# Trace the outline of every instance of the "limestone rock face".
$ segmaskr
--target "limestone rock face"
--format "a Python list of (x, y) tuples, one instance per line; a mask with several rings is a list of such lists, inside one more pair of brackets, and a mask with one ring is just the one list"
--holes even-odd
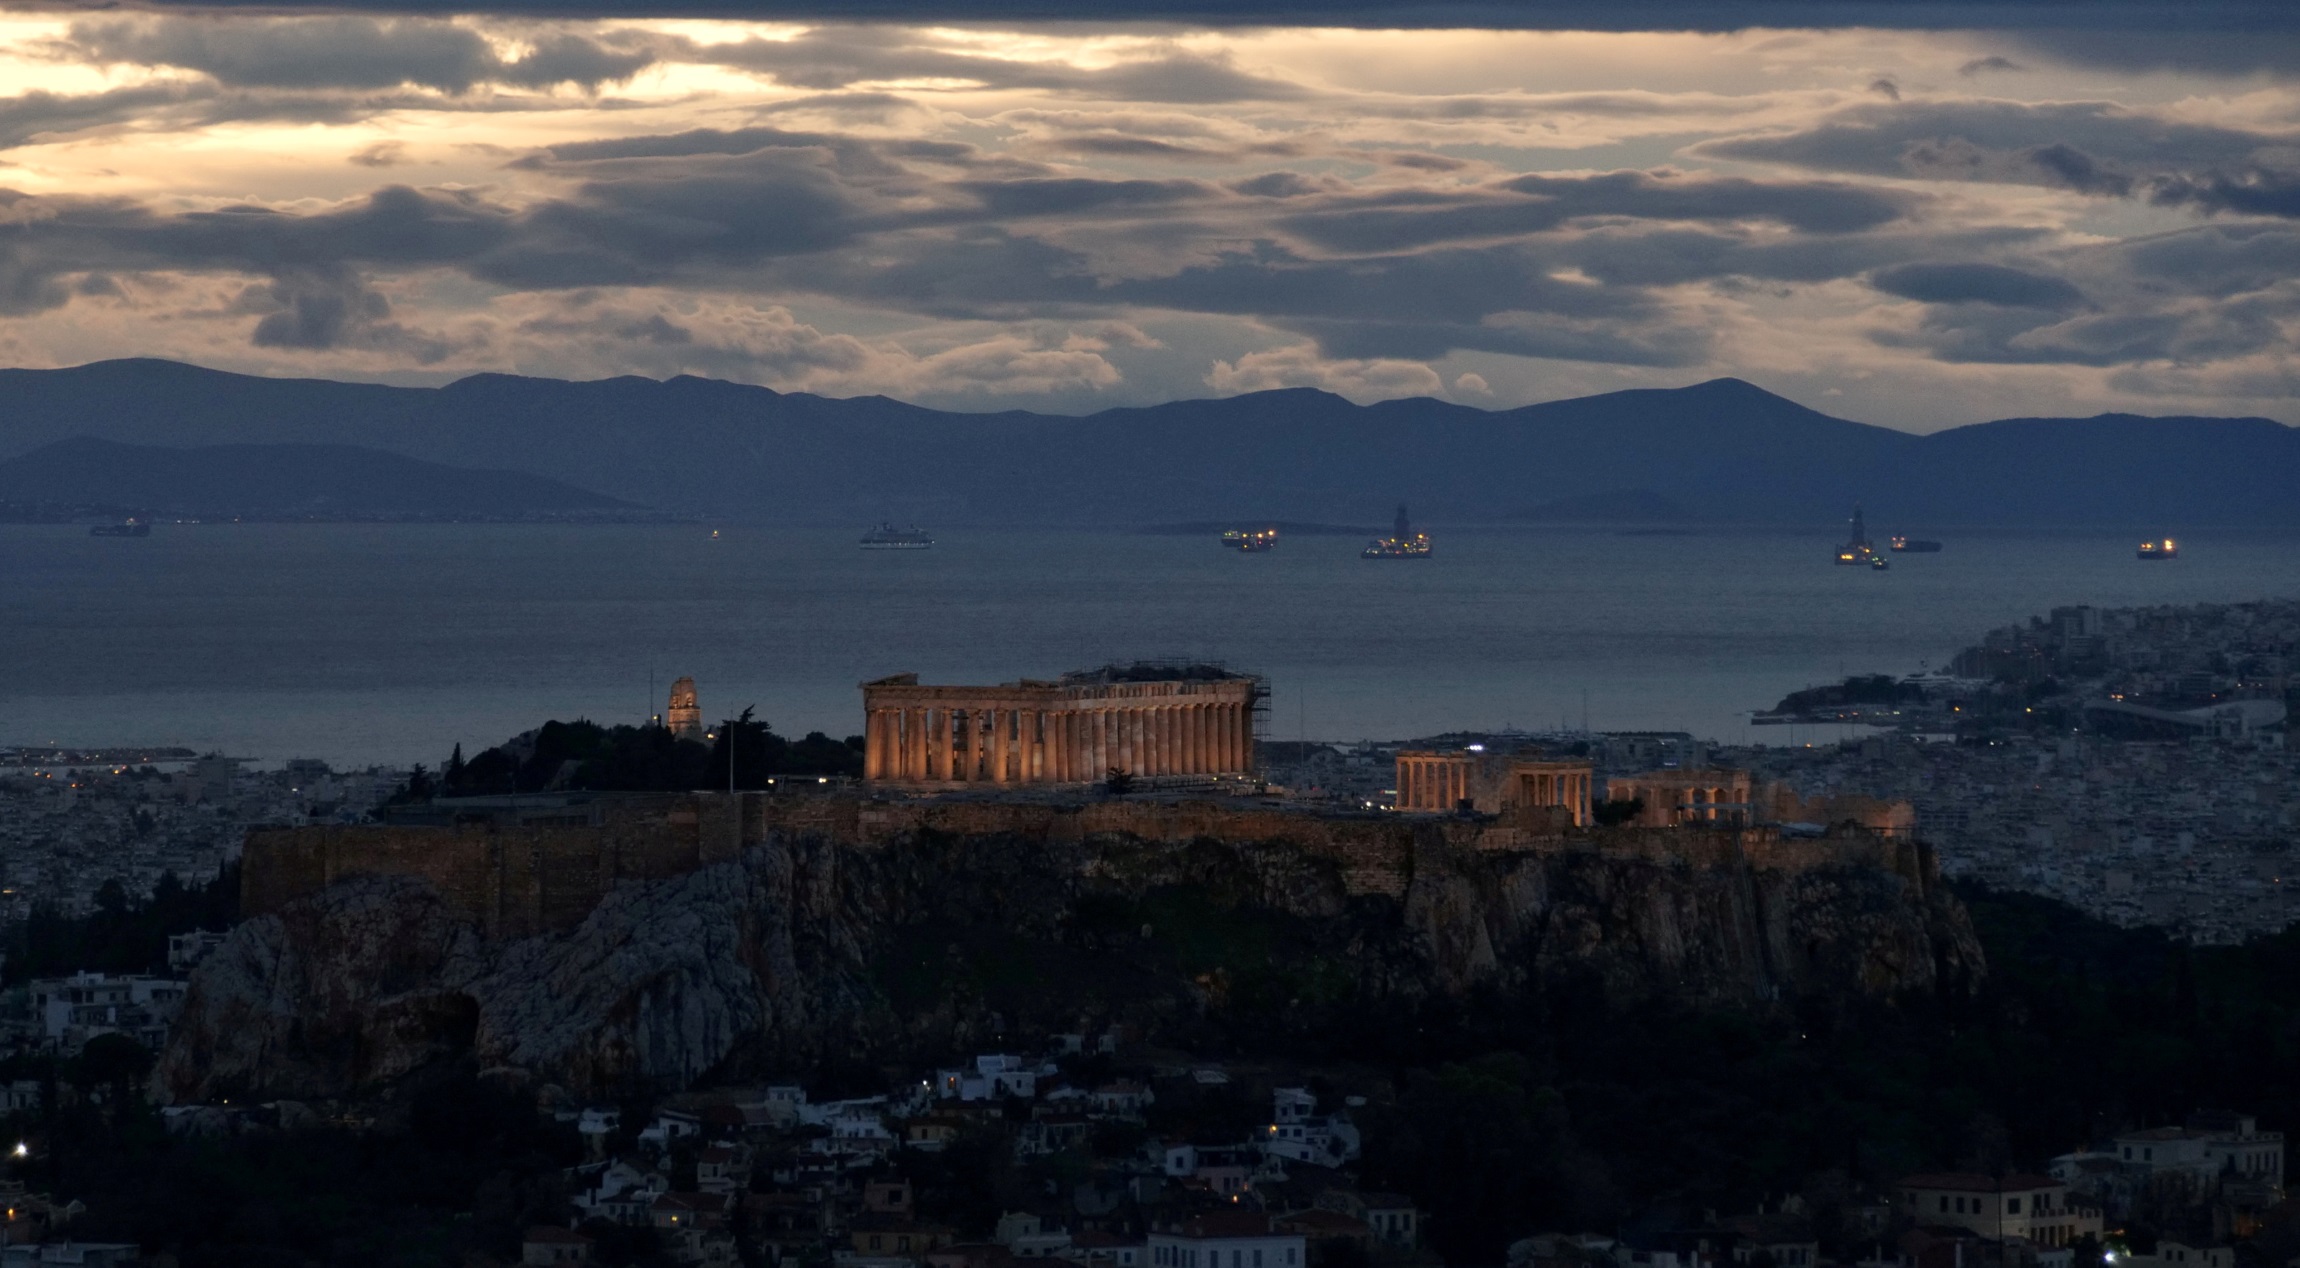
[(153, 1074), (155, 1088), (166, 1097), (195, 1100), (260, 1091), (275, 1098), (334, 1095), (349, 1087), (386, 1083), (468, 1047), (476, 1014), (474, 1001), (457, 987), (481, 960), (483, 947), (475, 931), (455, 919), (428, 885), (411, 878), (361, 878), (331, 888), (280, 913), (243, 922), (195, 971), (180, 1020)]
[[(1400, 894), (1353, 892), (1345, 864), (1286, 845), (1098, 838), (1075, 844), (924, 833), (870, 850), (787, 834), (678, 879), (624, 885), (566, 932), (491, 942), (455, 917), (423, 880), (354, 878), (242, 925), (196, 972), (180, 1026), (153, 1074), (156, 1094), (179, 1102), (224, 1096), (323, 1097), (370, 1091), (444, 1060), (510, 1068), (585, 1092), (687, 1086), (708, 1075), (766, 1073), (833, 1054), (856, 1059), (926, 1059), (969, 1044), (1124, 1021), (1152, 1031), (1220, 1006), (1233, 984), (1289, 956), (1372, 1000), (1461, 992), (1481, 983), (1516, 990), (1568, 973), (1596, 979), (1610, 995), (1762, 1008), (1793, 998), (1971, 990), (1986, 968), (1963, 908), (1929, 878), (1865, 865), (1784, 868), (1675, 862), (1591, 851), (1510, 853), (1449, 849), (1439, 837), (1416, 837)], [(1154, 910), (1199, 912), (1207, 928), (1137, 930)], [(1284, 949), (1236, 933), (1240, 912), (1287, 940)], [(1158, 901), (1189, 894), (1196, 907)]]

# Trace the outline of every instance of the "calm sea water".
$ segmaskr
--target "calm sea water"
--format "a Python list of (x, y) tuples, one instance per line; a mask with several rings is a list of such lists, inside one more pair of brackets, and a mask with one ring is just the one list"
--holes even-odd
[(2173, 563), (2140, 564), (2124, 535), (1997, 533), (1954, 535), (1941, 555), (1900, 557), (1889, 573), (1830, 566), (1831, 532), (1707, 531), (1677, 537), (1565, 528), (1438, 531), (1438, 557), (1412, 564), (1360, 561), (1357, 539), (1292, 537), (1262, 556), (1223, 552), (1208, 538), (1084, 532), (946, 530), (931, 552), (863, 552), (855, 531), (649, 526), (161, 525), (148, 540), (94, 539), (72, 526), (0, 526), (0, 743), (169, 743), (272, 760), (438, 762), (458, 740), (472, 751), (551, 717), (633, 721), (658, 708), (672, 676), (695, 675), (709, 718), (752, 704), (782, 732), (859, 730), (859, 680), (910, 669), (932, 681), (996, 682), (1138, 657), (1207, 657), (1270, 677), (1273, 734), (1342, 740), (1498, 726), (1684, 729), (1727, 741), (1788, 742), (1785, 728), (1750, 728), (1745, 716), (1793, 689), (1851, 672), (1906, 672), (1941, 663), (1988, 628), (2069, 603), (2122, 605), (2300, 596), (2300, 536), (2198, 533)]

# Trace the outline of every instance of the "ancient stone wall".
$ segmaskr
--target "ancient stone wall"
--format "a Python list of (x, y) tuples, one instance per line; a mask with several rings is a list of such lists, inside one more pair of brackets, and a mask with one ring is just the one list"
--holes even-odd
[(1555, 820), (1325, 813), (1212, 801), (919, 799), (701, 793), (616, 803), (586, 825), (332, 826), (251, 831), (244, 856), (242, 909), (251, 916), (275, 912), (290, 901), (355, 876), (415, 876), (428, 882), (450, 907), (492, 937), (521, 937), (577, 925), (620, 881), (665, 879), (733, 858), (771, 836), (814, 838), (865, 851), (926, 835), (1015, 838), (1067, 847), (1111, 838), (1176, 844), (1208, 839), (1237, 844), (1285, 844), (1336, 862), (1350, 893), (1403, 896), (1413, 880), (1414, 860), (1431, 850), (1576, 855), (1704, 869), (1737, 868), (1788, 875), (1822, 867), (1874, 867), (1901, 875), (1923, 895), (1937, 882), (1937, 864), (1927, 846), (1848, 830), (1823, 838), (1786, 839), (1770, 828), (1575, 828)]

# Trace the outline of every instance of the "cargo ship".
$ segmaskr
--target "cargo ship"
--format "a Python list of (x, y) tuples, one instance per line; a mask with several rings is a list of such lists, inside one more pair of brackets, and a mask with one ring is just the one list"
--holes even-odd
[(1895, 553), (1939, 553), (1943, 545), (1937, 541), (1911, 538), (1896, 535), (1890, 539), (1890, 550)]
[(2178, 549), (2174, 539), (2168, 537), (2160, 539), (2144, 541), (2138, 545), (2137, 558), (2144, 560), (2165, 560), (2177, 557)]
[(915, 526), (897, 529), (889, 520), (865, 533), (860, 542), (861, 546), (866, 549), (905, 550), (927, 549), (934, 545), (934, 538)]
[(133, 518), (115, 524), (100, 524), (90, 527), (90, 537), (129, 537), (138, 538), (150, 536), (151, 530), (149, 523)]
[(1405, 505), (1400, 503), (1394, 523), (1392, 535), (1372, 540), (1360, 556), (1367, 559), (1423, 559), (1432, 556), (1432, 545), (1427, 534), (1413, 531)]
[(1221, 543), (1224, 547), (1246, 553), (1256, 553), (1270, 551), (1274, 546), (1278, 536), (1275, 527), (1255, 530), (1229, 529), (1222, 534)]

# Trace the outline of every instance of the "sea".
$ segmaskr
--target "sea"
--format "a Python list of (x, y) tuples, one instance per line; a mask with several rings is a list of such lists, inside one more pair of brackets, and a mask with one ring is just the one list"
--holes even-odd
[(1838, 739), (1845, 728), (1752, 726), (1749, 715), (1796, 689), (1858, 673), (1936, 670), (1989, 629), (2068, 605), (2127, 606), (2300, 597), (2300, 533), (2232, 531), (2184, 536), (2177, 561), (2139, 562), (2134, 534), (1992, 530), (1945, 533), (1940, 554), (1896, 556), (1889, 571), (1833, 566), (1830, 529), (1435, 528), (1432, 559), (1363, 561), (1354, 536), (1288, 536), (1267, 554), (1227, 552), (1208, 534), (943, 527), (930, 551), (863, 551), (858, 526), (159, 524), (148, 539), (92, 538), (81, 525), (0, 525), (0, 745), (174, 745), (270, 763), (310, 756), (344, 767), (441, 761), (458, 742), (468, 754), (554, 718), (634, 723), (660, 710), (672, 678), (693, 675), (708, 719), (752, 708), (782, 734), (859, 732), (861, 681), (908, 670), (929, 682), (995, 683), (1138, 659), (1217, 661), (1268, 680), (1267, 737), (1347, 742), (1476, 730), (1672, 730), (1730, 743), (1804, 744)]

